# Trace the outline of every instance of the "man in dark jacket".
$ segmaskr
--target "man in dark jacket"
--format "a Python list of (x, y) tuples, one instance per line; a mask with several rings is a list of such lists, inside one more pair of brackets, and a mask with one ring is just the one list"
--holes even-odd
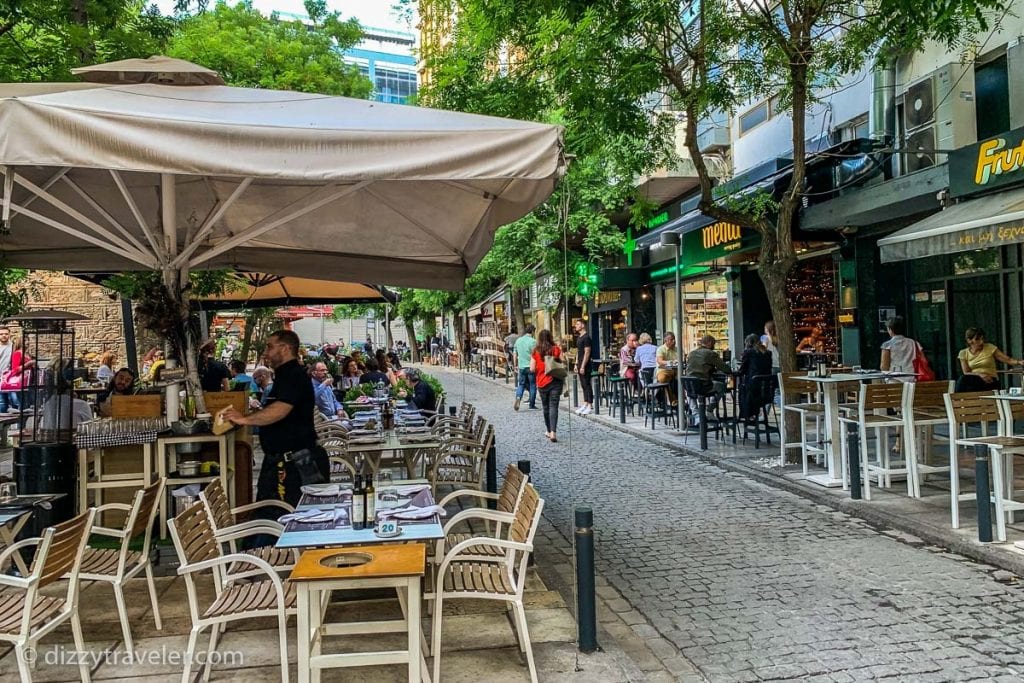
[(437, 398), (434, 389), (425, 381), (421, 377), (417, 369), (410, 368), (405, 371), (405, 378), (413, 388), (413, 396), (410, 398), (419, 410), (424, 411), (436, 412), (437, 406)]

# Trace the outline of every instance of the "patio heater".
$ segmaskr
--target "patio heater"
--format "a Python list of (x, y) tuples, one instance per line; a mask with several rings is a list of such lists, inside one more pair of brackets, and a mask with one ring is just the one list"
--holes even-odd
[(674, 331), (678, 361), (676, 370), (677, 424), (677, 430), (681, 432), (687, 431), (684, 427), (683, 356), (682, 336), (683, 330), (683, 314), (681, 280), (681, 256), (682, 242), (680, 233), (666, 232), (660, 235), (660, 245), (673, 247), (675, 258), (675, 313), (677, 329)]
[(75, 358), (75, 330), (69, 321), (86, 320), (85, 316), (70, 312), (54, 310), (36, 310), (14, 316), (5, 320), (22, 328), (22, 350), (34, 363), (25, 373), (19, 397), (21, 410), (20, 430), (22, 435), (14, 452), (14, 477), (19, 495), (65, 493), (50, 508), (37, 510), (22, 531), (22, 538), (39, 536), (44, 528), (70, 519), (73, 515), (75, 490), (75, 458), (72, 385), (74, 377), (71, 365)]

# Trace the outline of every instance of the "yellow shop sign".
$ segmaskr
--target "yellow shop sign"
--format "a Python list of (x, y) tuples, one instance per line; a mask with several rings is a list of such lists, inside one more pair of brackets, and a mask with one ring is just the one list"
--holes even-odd
[(741, 229), (738, 225), (726, 222), (718, 222), (702, 229), (702, 241), (704, 249), (712, 249), (721, 245), (726, 245), (725, 250), (730, 250), (741, 247), (740, 242), (742, 238)]

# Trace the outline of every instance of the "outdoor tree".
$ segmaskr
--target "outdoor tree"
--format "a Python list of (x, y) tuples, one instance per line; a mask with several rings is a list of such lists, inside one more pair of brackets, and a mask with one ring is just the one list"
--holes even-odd
[[(644, 128), (660, 134), (637, 134), (627, 127), (610, 125), (607, 119), (595, 120), (567, 116), (555, 82), (517, 46), (525, 44), (532, 27), (515, 25), (520, 3), (460, 2), (445, 0), (420, 1), (421, 19), (449, 33), (450, 40), (423, 46), (422, 56), (429, 80), (420, 90), (419, 101), (434, 107), (563, 125), (566, 152), (575, 157), (553, 196), (529, 215), (497, 231), (492, 249), (474, 274), (474, 288), (485, 282), (491, 286), (474, 298), (466, 297), (465, 305), (476, 303), (499, 285), (507, 285), (511, 295), (513, 320), (520, 331), (526, 322), (519, 294), (534, 283), (538, 265), (541, 273), (552, 277), (560, 308), (572, 293), (567, 270), (571, 263), (582, 259), (596, 262), (623, 249), (623, 236), (610, 217), (626, 212), (635, 198), (633, 177), (671, 159), (664, 121)], [(412, 0), (398, 3), (408, 9)]]
[[(615, 0), (516, 2), (512, 0), (420, 0), (420, 16), (445, 30), (451, 26), (454, 45), (477, 57), (476, 66), (485, 73), (499, 74), (510, 92), (523, 83), (543, 84), (575, 137), (572, 150), (582, 159), (600, 149), (611, 132), (655, 139), (665, 126), (662, 108), (685, 112), (685, 143), (699, 179), (702, 213), (756, 229), (763, 240), (757, 264), (778, 329), (783, 369), (795, 368), (795, 341), (784, 281), (797, 261), (791, 233), (806, 192), (806, 117), (809, 106), (847, 75), (859, 69), (884, 45), (883, 57), (894, 58), (933, 38), (955, 47), (973, 41), (1007, 10), (1006, 0), (881, 0), (862, 6), (839, 0), (750, 0), (742, 3), (729, 0), (636, 0), (626, 3)], [(793, 164), (787, 185), (778, 199), (762, 194), (716, 195), (716, 181), (697, 143), (697, 125), (715, 110), (732, 112), (750, 100), (771, 98), (790, 114)], [(448, 74), (442, 64), (428, 61), (428, 68), (438, 67), (434, 88), (473, 95), (488, 91), (470, 87), (473, 61), (466, 59)], [(527, 87), (524, 102), (535, 101)]]

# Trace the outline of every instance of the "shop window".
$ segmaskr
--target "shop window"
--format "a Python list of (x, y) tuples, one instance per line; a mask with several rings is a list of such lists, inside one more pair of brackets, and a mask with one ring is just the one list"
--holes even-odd
[(838, 354), (839, 348), (837, 329), (836, 310), (837, 305), (835, 263), (830, 255), (800, 261), (787, 278), (786, 291), (790, 303), (794, 332), (797, 342), (807, 336), (816, 328), (821, 330), (824, 341), (824, 352), (830, 354)]
[(768, 120), (769, 116), (769, 103), (765, 101), (740, 115), (739, 120), (740, 134), (742, 135)]
[(975, 98), (977, 134), (979, 140), (994, 136), (1010, 129), (1007, 58), (1005, 54), (986, 63), (975, 66)]
[(952, 255), (953, 275), (960, 275), (999, 270), (1001, 266), (1000, 257), (1000, 248), (993, 248), (961, 253)]

